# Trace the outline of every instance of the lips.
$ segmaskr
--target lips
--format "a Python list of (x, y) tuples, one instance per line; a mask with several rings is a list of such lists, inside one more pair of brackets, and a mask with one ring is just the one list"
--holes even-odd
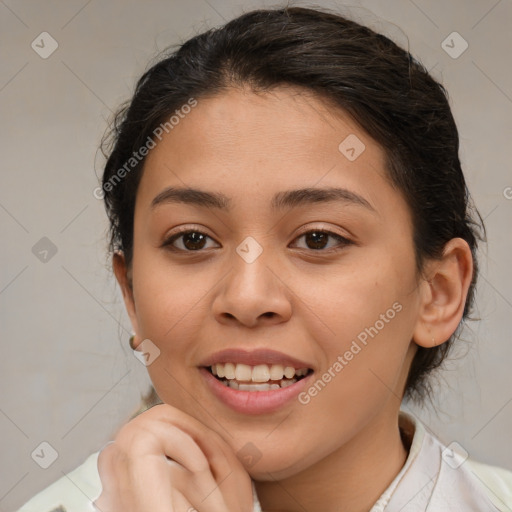
[(200, 373), (208, 389), (222, 404), (239, 413), (253, 415), (274, 413), (296, 402), (297, 396), (309, 386), (314, 376), (312, 371), (298, 380), (294, 379), (288, 380), (284, 379), (278, 382), (257, 383), (239, 383), (235, 380), (228, 381), (225, 379), (221, 380), (205, 367), (200, 367)]
[(245, 414), (262, 414), (274, 412), (292, 402), (304, 387), (313, 377), (314, 368), (310, 363), (274, 350), (260, 349), (249, 351), (242, 349), (227, 349), (211, 355), (202, 360), (200, 366), (200, 372), (212, 393), (223, 403), (238, 412)]

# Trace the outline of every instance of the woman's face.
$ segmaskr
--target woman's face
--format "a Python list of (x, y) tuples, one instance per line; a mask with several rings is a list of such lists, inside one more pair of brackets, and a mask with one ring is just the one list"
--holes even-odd
[[(136, 199), (132, 269), (133, 302), (127, 305), (139, 340), (150, 339), (161, 353), (147, 368), (160, 399), (185, 411), (219, 433), (242, 457), (252, 478), (266, 479), (268, 472), (282, 478), (293, 475), (352, 442), (364, 432), (376, 439), (385, 424), (394, 426), (415, 344), (411, 343), (420, 305), (409, 209), (400, 193), (391, 186), (385, 175), (383, 150), (343, 112), (333, 110), (320, 100), (297, 89), (281, 88), (262, 94), (234, 89), (213, 98), (202, 99), (157, 145), (147, 157)], [(280, 388), (267, 391), (239, 391), (225, 385), (204, 368), (214, 362), (224, 363), (219, 371), (235, 372), (239, 381), (271, 379)], [(277, 376), (287, 367), (309, 370), (307, 375), (286, 388)], [(203, 195), (190, 193), (182, 197), (164, 192), (170, 190), (199, 189)], [(168, 241), (182, 229), (196, 232)], [(211, 193), (218, 199), (204, 199)]]

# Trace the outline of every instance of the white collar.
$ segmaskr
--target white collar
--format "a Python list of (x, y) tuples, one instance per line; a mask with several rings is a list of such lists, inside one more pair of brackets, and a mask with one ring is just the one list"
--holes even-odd
[(500, 512), (493, 504), (479, 481), (465, 462), (463, 457), (444, 445), (415, 417), (401, 410), (399, 417), (399, 427), (412, 441), (406, 462), (395, 478), (369, 512), (438, 512), (442, 511), (459, 512), (481, 511), (492, 512)]
[[(484, 511), (489, 512), (499, 512), (482, 489), (477, 479), (461, 460), (457, 460), (458, 455), (445, 447), (436, 437), (426, 430), (425, 426), (415, 417), (401, 410), (399, 416), (399, 427), (403, 436), (410, 445), (409, 454), (403, 467), (369, 512), (439, 512), (443, 511), (458, 512)], [(254, 505), (253, 512), (262, 512), (253, 481), (252, 485)]]

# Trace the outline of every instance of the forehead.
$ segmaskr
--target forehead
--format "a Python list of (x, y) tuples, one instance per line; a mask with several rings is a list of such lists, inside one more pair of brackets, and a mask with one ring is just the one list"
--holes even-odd
[(178, 121), (147, 156), (136, 200), (149, 206), (154, 197), (169, 185), (222, 191), (227, 197), (271, 199), (276, 191), (319, 186), (332, 187), (343, 187), (365, 196), (371, 204), (387, 185), (392, 194), (384, 172), (385, 154), (381, 147), (349, 116), (309, 92), (297, 88), (281, 87), (265, 93), (255, 93), (246, 89), (230, 89), (216, 96), (197, 99), (197, 105)]

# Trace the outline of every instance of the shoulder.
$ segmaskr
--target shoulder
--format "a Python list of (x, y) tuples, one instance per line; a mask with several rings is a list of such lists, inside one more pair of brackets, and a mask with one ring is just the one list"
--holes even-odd
[(508, 511), (512, 509), (512, 471), (496, 466), (489, 465), (470, 459), (466, 461), (467, 468), (480, 483), (495, 506), (501, 511)]
[(92, 454), (78, 467), (62, 477), (36, 495), (21, 507), (17, 512), (93, 512), (95, 509), (91, 503), (98, 497), (101, 492), (101, 481), (98, 473), (97, 466), (99, 451)]

